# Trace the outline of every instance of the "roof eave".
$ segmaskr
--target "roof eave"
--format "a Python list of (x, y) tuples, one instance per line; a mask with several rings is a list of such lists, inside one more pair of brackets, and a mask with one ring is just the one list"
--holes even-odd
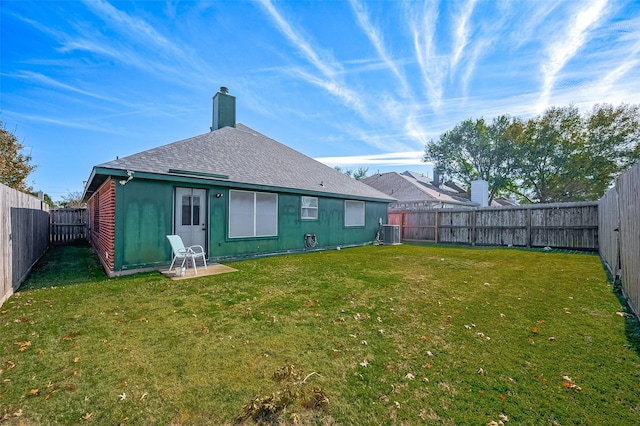
[[(183, 183), (206, 185), (210, 185), (214, 184), (223, 187), (279, 192), (286, 192), (296, 194), (324, 197), (330, 197), (344, 199), (352, 199), (366, 201), (390, 203), (397, 202), (397, 199), (387, 196), (378, 197), (374, 196), (342, 193), (326, 191), (317, 191), (300, 188), (283, 187), (252, 183), (232, 181), (224, 178), (189, 175), (174, 173), (162, 173), (142, 172), (133, 170), (133, 178), (163, 181), (171, 181)], [(127, 177), (127, 170), (101, 167), (98, 166), (93, 169), (83, 195), (83, 200), (86, 202), (108, 177), (112, 176), (119, 177)]]

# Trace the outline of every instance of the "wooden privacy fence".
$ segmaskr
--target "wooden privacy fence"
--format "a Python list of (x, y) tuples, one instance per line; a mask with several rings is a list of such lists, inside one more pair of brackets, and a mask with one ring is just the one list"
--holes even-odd
[(600, 209), (600, 232), (602, 236), (602, 242), (600, 248), (600, 254), (612, 275), (621, 280), (623, 293), (635, 314), (640, 316), (640, 162), (617, 178), (615, 187), (609, 190), (599, 201)]
[(50, 242), (53, 244), (65, 244), (78, 241), (88, 241), (88, 234), (89, 212), (87, 208), (67, 208), (65, 209), (55, 209), (50, 211)]
[(580, 203), (565, 203), (465, 209), (436, 209), (413, 212), (397, 212), (389, 213), (389, 224), (400, 225), (401, 241), (425, 241), (439, 243), (450, 243), (470, 245), (497, 246), (546, 247), (567, 249), (598, 250), (598, 202), (582, 202)]
[(26, 277), (35, 263), (46, 251), (48, 246), (49, 224), (49, 208), (44, 202), (33, 196), (15, 190), (0, 183), (0, 305), (12, 295)]
[(620, 259), (620, 247), (618, 235), (619, 222), (618, 195), (616, 188), (611, 188), (599, 201), (599, 234), (600, 238), (599, 251), (601, 258), (611, 275), (616, 279), (620, 277), (621, 270)]

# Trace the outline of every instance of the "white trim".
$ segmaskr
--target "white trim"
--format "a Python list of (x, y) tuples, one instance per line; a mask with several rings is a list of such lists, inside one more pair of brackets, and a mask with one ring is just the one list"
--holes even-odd
[[(300, 216), (301, 220), (317, 220), (318, 218), (319, 204), (318, 197), (308, 196), (303, 195), (301, 198), (301, 207)], [(305, 205), (305, 199), (311, 200), (315, 200), (315, 206), (311, 205)], [(315, 216), (313, 217), (303, 215), (305, 211), (308, 213), (315, 212)]]
[[(229, 190), (229, 198), (228, 209), (229, 213), (228, 222), (228, 238), (233, 239), (244, 238), (267, 237), (274, 237), (278, 235), (278, 194), (274, 193), (253, 191), (233, 190)], [(252, 226), (252, 230), (251, 234), (243, 235), (232, 235), (232, 218), (236, 217), (232, 209), (233, 193), (237, 193), (252, 194), (252, 210), (251, 214)], [(275, 204), (273, 212), (275, 215), (274, 233), (261, 235), (258, 234), (258, 194), (271, 197), (275, 200)]]
[[(349, 200), (344, 200), (344, 227), (360, 227), (365, 226), (365, 201)], [(349, 203), (355, 209), (356, 205), (361, 205), (361, 212), (348, 212), (348, 207)], [(348, 220), (354, 221), (349, 223)], [(357, 217), (355, 217), (357, 213)]]

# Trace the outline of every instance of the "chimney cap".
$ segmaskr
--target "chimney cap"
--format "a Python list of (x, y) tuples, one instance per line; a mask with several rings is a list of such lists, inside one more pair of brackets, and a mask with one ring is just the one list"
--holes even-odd
[(227, 94), (229, 93), (229, 89), (227, 87), (223, 86), (221, 86), (219, 90), (220, 93)]

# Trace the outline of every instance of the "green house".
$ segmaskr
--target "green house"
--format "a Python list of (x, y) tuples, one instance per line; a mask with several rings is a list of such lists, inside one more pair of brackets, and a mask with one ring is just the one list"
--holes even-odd
[(186, 245), (203, 245), (210, 262), (367, 244), (373, 241), (380, 223), (386, 222), (388, 203), (396, 200), (371, 187), (349, 177), (242, 124), (236, 124), (235, 99), (224, 86), (213, 98), (213, 118), (210, 132), (155, 148), (95, 166), (88, 180), (83, 197), (90, 209), (90, 241), (109, 276), (163, 268), (171, 262), (171, 250), (166, 235), (179, 234)]

